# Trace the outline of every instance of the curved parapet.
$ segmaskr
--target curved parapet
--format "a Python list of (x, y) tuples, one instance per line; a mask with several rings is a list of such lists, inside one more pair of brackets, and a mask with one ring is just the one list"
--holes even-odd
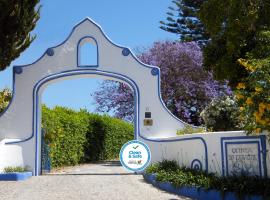
[[(134, 92), (135, 120), (134, 119), (135, 131), (134, 135), (135, 139), (144, 140), (150, 143), (170, 140), (177, 136), (176, 134), (177, 130), (183, 128), (185, 123), (174, 116), (170, 112), (163, 103), (160, 92), (160, 70), (158, 67), (145, 64), (138, 60), (129, 48), (118, 45), (114, 43), (105, 35), (100, 26), (87, 17), (75, 26), (66, 40), (56, 46), (48, 48), (42, 56), (36, 61), (30, 64), (21, 66), (14, 66), (13, 71), (13, 97), (11, 102), (7, 109), (0, 116), (0, 140), (5, 141), (1, 148), (8, 150), (11, 148), (12, 155), (17, 153), (23, 165), (29, 165), (33, 170), (35, 175), (40, 174), (41, 112), (41, 97), (42, 93), (47, 86), (55, 82), (64, 80), (84, 77), (89, 78), (101, 78), (120, 81), (129, 85)], [(81, 47), (88, 42), (96, 47), (96, 64), (92, 65), (81, 65), (80, 59)], [(197, 167), (207, 167), (205, 160), (206, 151), (202, 140), (199, 139), (193, 142), (203, 145), (201, 150), (203, 158), (196, 158), (192, 164)], [(156, 148), (156, 156), (153, 158), (160, 158), (160, 150), (157, 144), (150, 148)], [(6, 165), (13, 162), (7, 161)]]
[[(104, 73), (104, 78), (108, 79), (112, 78), (129, 84), (136, 94), (136, 102), (137, 106), (136, 115), (137, 135), (144, 137), (153, 137), (176, 136), (176, 130), (182, 128), (184, 123), (171, 114), (165, 106), (161, 98), (160, 91), (160, 71), (158, 67), (146, 65), (138, 60), (129, 48), (123, 47), (114, 43), (105, 35), (100, 26), (88, 18), (87, 18), (74, 27), (66, 40), (57, 46), (51, 47), (36, 61), (30, 64), (21, 66), (15, 66), (13, 70), (14, 78), (13, 98), (9, 108), (0, 116), (0, 138), (12, 138), (25, 140), (33, 136), (38, 124), (35, 120), (37, 113), (39, 102), (36, 102), (35, 96), (42, 95), (34, 88), (39, 84), (43, 84), (42, 80), (53, 79), (51, 82), (46, 81), (46, 85), (65, 78), (77, 78), (76, 74), (80, 73), (80, 77), (89, 77), (102, 76), (101, 73)], [(94, 40), (97, 47), (97, 66), (79, 66), (79, 55), (81, 43), (86, 38), (90, 38)], [(71, 76), (72, 72), (75, 76)]]
[[(198, 170), (203, 170), (221, 175), (230, 175), (249, 166), (247, 172), (260, 176), (270, 175), (269, 158), (265, 156), (269, 149), (269, 145), (264, 136), (247, 137), (243, 132), (228, 132), (197, 134), (177, 136), (177, 130), (183, 128), (185, 123), (171, 114), (162, 101), (160, 91), (160, 69), (155, 66), (147, 65), (139, 61), (129, 48), (123, 47), (114, 43), (105, 35), (100, 26), (88, 18), (87, 18), (74, 27), (66, 40), (57, 46), (51, 47), (36, 61), (30, 64), (21, 66), (13, 66), (13, 97), (9, 106), (0, 116), (0, 172), (6, 166), (26, 166), (32, 170), (35, 176), (41, 173), (41, 94), (47, 86), (55, 82), (67, 79), (82, 78), (101, 78), (120, 81), (128, 84), (134, 92), (135, 119), (134, 124), (135, 128), (134, 137), (146, 143), (151, 150), (152, 162), (159, 161), (164, 159), (175, 160), (181, 165)], [(96, 46), (96, 59), (93, 65), (85, 65), (80, 63), (80, 54), (82, 45), (88, 42)]]

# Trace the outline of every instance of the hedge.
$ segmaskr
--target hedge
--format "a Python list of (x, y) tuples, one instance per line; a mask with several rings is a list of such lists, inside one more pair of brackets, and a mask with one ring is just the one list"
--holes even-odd
[(42, 110), (42, 126), (45, 132), (45, 140), (50, 148), (50, 158), (52, 167), (57, 167), (70, 165), (74, 165), (91, 161), (97, 161), (101, 160), (114, 159), (118, 158), (119, 152), (123, 144), (134, 138), (132, 124), (109, 116), (103, 116), (96, 114), (92, 114), (85, 110), (75, 111), (68, 108), (58, 106), (52, 109), (49, 108), (43, 105)]

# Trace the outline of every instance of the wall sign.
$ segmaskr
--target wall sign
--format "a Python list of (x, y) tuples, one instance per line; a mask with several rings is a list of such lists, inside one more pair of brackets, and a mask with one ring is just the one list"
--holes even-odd
[(150, 161), (151, 157), (150, 151), (147, 145), (140, 141), (136, 140), (132, 140), (123, 145), (120, 152), (120, 161), (123, 167), (125, 167), (127, 170), (136, 172), (139, 171), (143, 171), (148, 165)]
[(236, 138), (237, 137), (232, 138), (228, 138), (224, 137), (226, 138), (221, 138), (222, 156), (222, 165), (223, 175), (231, 176), (232, 175), (240, 175), (263, 176), (263, 169), (265, 168), (263, 160), (264, 157), (263, 152), (264, 147), (261, 142), (261, 137), (250, 137), (240, 138), (242, 137)]

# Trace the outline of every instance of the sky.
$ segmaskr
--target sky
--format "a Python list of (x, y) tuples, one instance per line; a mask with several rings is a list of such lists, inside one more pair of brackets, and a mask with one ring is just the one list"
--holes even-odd
[[(164, 31), (159, 28), (159, 21), (165, 19), (168, 6), (172, 5), (171, 0), (138, 0), (134, 1), (128, 0), (116, 0), (112, 1), (104, 0), (41, 0), (41, 4), (40, 19), (32, 34), (36, 34), (36, 38), (29, 48), (22, 53), (19, 58), (13, 61), (10, 66), (4, 71), (0, 72), (0, 89), (7, 87), (12, 88), (12, 69), (13, 65), (22, 65), (31, 63), (38, 59), (43, 54), (47, 48), (59, 44), (66, 39), (74, 25), (81, 21), (88, 16), (101, 26), (104, 31), (114, 43), (134, 49), (140, 49), (144, 47), (150, 47), (153, 42), (161, 40), (177, 40), (177, 35)], [(74, 109), (85, 108), (90, 111), (94, 111), (95, 107), (91, 94), (98, 89), (102, 79), (75, 79), (71, 80), (58, 82), (48, 86), (42, 96), (42, 102), (51, 107), (58, 105), (69, 107)]]

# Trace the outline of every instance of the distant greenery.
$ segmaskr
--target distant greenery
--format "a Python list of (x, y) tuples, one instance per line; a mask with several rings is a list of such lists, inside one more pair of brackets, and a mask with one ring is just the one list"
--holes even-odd
[(20, 172), (24, 172), (28, 170), (27, 169), (23, 167), (19, 166), (13, 167), (9, 166), (4, 168), (4, 173)]
[(45, 131), (45, 140), (48, 144), (50, 148), (50, 156), (52, 167), (58, 167), (68, 165), (74, 165), (91, 161), (114, 159), (118, 158), (120, 150), (123, 144), (130, 140), (134, 139), (133, 126), (131, 124), (118, 119), (107, 116), (103, 116), (96, 114), (92, 114), (84, 110), (77, 111), (67, 108), (58, 106), (52, 109), (49, 108), (43, 105), (42, 110), (42, 126)]
[(164, 161), (152, 164), (146, 169), (146, 173), (151, 174), (156, 174), (157, 181), (162, 182), (168, 182), (172, 183), (176, 187), (188, 186), (200, 188), (207, 190), (214, 189), (219, 190), (223, 195), (227, 192), (235, 192), (239, 198), (239, 199), (243, 199), (245, 195), (259, 195), (263, 196), (263, 199), (270, 199), (270, 179), (256, 177), (240, 176), (219, 177), (213, 174), (207, 174), (206, 172), (193, 170), (188, 168), (180, 167), (179, 166), (176, 161), (163, 160)]
[(201, 133), (206, 131), (204, 127), (198, 127), (194, 128), (193, 126), (189, 125), (184, 125), (186, 126), (182, 129), (177, 130), (177, 135), (191, 134), (194, 133)]

